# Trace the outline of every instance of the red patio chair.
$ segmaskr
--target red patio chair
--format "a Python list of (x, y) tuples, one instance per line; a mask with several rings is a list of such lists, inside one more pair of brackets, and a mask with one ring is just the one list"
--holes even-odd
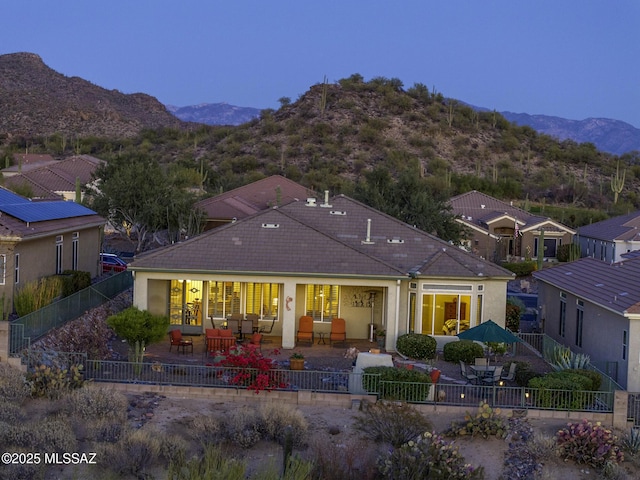
[(313, 317), (309, 316), (302, 316), (299, 320), (299, 327), (297, 333), (296, 339), (297, 342), (304, 341), (309, 341), (312, 345), (314, 341), (313, 322)]
[(331, 346), (333, 342), (346, 342), (346, 321), (342, 318), (333, 318), (331, 322), (331, 330), (329, 339)]

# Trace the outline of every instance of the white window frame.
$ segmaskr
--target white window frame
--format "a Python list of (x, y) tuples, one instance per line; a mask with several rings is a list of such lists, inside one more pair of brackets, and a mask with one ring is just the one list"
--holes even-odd
[(56, 264), (55, 273), (60, 275), (63, 271), (63, 237), (64, 236), (60, 235), (56, 237)]
[(78, 266), (79, 264), (78, 260), (79, 248), (79, 232), (74, 232), (72, 235), (72, 270), (78, 270)]
[(15, 276), (14, 278), (15, 284), (19, 284), (20, 280), (20, 254), (16, 252), (14, 260), (14, 270)]
[(1, 276), (0, 279), (0, 285), (4, 285), (6, 281), (6, 254), (0, 254), (0, 264), (1, 262), (0, 269)]

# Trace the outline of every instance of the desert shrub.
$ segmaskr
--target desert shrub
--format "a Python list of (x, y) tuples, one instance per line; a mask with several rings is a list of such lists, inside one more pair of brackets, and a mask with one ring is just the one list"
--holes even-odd
[(26, 382), (25, 375), (20, 370), (5, 363), (0, 363), (0, 398), (1, 398), (8, 402), (15, 402), (19, 403), (29, 396), (31, 391), (29, 384)]
[[(126, 423), (108, 418), (99, 418), (97, 419), (87, 419), (79, 424), (84, 430), (84, 434), (82, 435), (88, 439), (100, 442), (114, 443), (119, 441), (127, 430)], [(75, 428), (79, 428), (77, 424)]]
[(261, 405), (259, 412), (261, 418), (260, 428), (266, 439), (273, 440), (280, 444), (284, 444), (285, 436), (289, 430), (294, 445), (300, 446), (305, 444), (306, 437), (308, 430), (308, 424), (304, 416), (299, 410), (290, 408), (290, 406), (280, 403), (269, 403)]
[(380, 401), (376, 403), (365, 405), (361, 416), (357, 417), (355, 426), (373, 440), (387, 442), (396, 447), (414, 439), (426, 431), (432, 431), (432, 423), (415, 409), (404, 403)]
[(207, 445), (205, 449), (202, 457), (195, 457), (186, 462), (182, 462), (178, 460), (172, 461), (169, 465), (167, 478), (178, 480), (187, 480), (211, 478), (218, 478), (228, 480), (244, 480), (246, 467), (245, 463), (232, 458), (222, 452), (219, 446), (215, 445)]
[[(530, 379), (542, 376), (542, 374), (534, 371), (531, 363), (524, 361), (516, 361), (515, 363), (517, 364), (515, 376), (515, 382), (518, 386), (523, 387), (528, 386)], [(504, 372), (508, 371), (512, 361), (505, 363), (503, 367)]]
[(456, 363), (460, 361), (467, 363), (473, 363), (475, 359), (484, 355), (484, 348), (479, 344), (470, 340), (461, 340), (459, 341), (450, 342), (444, 345), (443, 350), (444, 360), (450, 362)]
[(26, 379), (31, 389), (31, 395), (35, 397), (46, 397), (50, 399), (59, 399), (70, 390), (80, 388), (84, 381), (82, 375), (83, 365), (72, 365), (68, 370), (63, 368), (41, 364), (35, 367), (32, 372), (27, 373)]
[(0, 478), (4, 479), (19, 480), (41, 480), (45, 478), (46, 466), (43, 461), (39, 464), (15, 464), (3, 465), (2, 470), (2, 475)]
[(543, 376), (534, 378), (530, 380), (528, 386), (532, 389), (536, 389), (534, 397), (536, 406), (543, 408), (548, 408), (578, 410), (583, 409), (592, 399), (591, 395), (584, 392), (590, 389), (591, 383), (591, 379), (584, 376), (566, 371), (551, 372)]
[(160, 439), (160, 456), (167, 461), (168, 464), (174, 463), (177, 464), (185, 464), (187, 453), (189, 446), (187, 441), (179, 435), (175, 434), (164, 434)]
[(103, 451), (97, 455), (98, 462), (104, 467), (120, 475), (125, 474), (131, 474), (142, 477), (145, 470), (158, 459), (160, 451), (160, 440), (157, 432), (145, 429), (139, 429), (135, 430), (128, 430), (118, 442), (105, 445)]
[(510, 296), (507, 299), (505, 315), (505, 327), (513, 332), (518, 332), (520, 328), (520, 322), (522, 315), (526, 310), (526, 307), (522, 301), (518, 297)]
[(502, 267), (507, 269), (516, 274), (517, 277), (522, 277), (531, 275), (537, 268), (537, 263), (534, 261), (523, 261), (525, 262), (509, 263), (505, 262), (501, 264)]
[(89, 272), (70, 270), (66, 270), (61, 273), (62, 296), (66, 297), (81, 290), (90, 286), (91, 284), (91, 276)]
[(380, 399), (395, 400), (410, 402), (421, 402), (426, 400), (428, 395), (431, 384), (431, 377), (427, 373), (415, 370), (410, 370), (402, 368), (382, 366), (365, 368), (362, 377), (362, 383), (363, 387), (367, 392), (378, 393)]
[(68, 420), (61, 417), (49, 417), (42, 420), (14, 425), (8, 425), (2, 432), (1, 443), (8, 446), (17, 447), (33, 451), (54, 452), (70, 452), (75, 451), (77, 444), (76, 437)]
[(396, 342), (396, 348), (399, 353), (409, 358), (422, 360), (435, 358), (437, 343), (433, 337), (426, 335), (411, 333), (399, 336)]
[(199, 441), (204, 445), (215, 444), (224, 438), (224, 425), (215, 417), (208, 415), (201, 415), (194, 418), (192, 422), (189, 430), (192, 434), (194, 439)]
[(226, 438), (233, 443), (243, 448), (250, 448), (263, 438), (259, 429), (260, 423), (260, 419), (258, 413), (254, 410), (247, 407), (236, 409), (229, 413), (224, 422)]
[(66, 404), (69, 412), (72, 416), (84, 419), (95, 419), (99, 418), (120, 421), (126, 421), (128, 403), (127, 399), (122, 393), (106, 388), (94, 386), (86, 386), (83, 388), (75, 390), (68, 395)]
[[(310, 453), (308, 457), (313, 463), (313, 470), (310, 479), (334, 480), (357, 479), (370, 479), (377, 478), (377, 463), (378, 452), (376, 448), (372, 448), (370, 440), (362, 438), (353, 438), (342, 441), (338, 444), (334, 442), (328, 442), (322, 439), (311, 439), (309, 449)], [(280, 478), (276, 476), (273, 480)]]
[(576, 423), (570, 423), (556, 434), (559, 455), (566, 460), (573, 460), (578, 463), (589, 465), (596, 468), (602, 468), (607, 462), (619, 463), (623, 461), (623, 454), (617, 443), (617, 438), (610, 430), (603, 427), (600, 422), (592, 423), (586, 420)]
[(446, 441), (440, 436), (426, 431), (417, 440), (409, 442), (383, 456), (378, 459), (378, 467), (383, 478), (395, 480), (411, 480), (421, 478), (433, 480), (484, 479), (484, 471), (482, 467), (474, 468), (467, 464), (455, 445)]
[(15, 424), (19, 422), (23, 422), (26, 418), (26, 414), (19, 405), (5, 401), (0, 398), (0, 422), (4, 422), (8, 424)]
[(493, 408), (483, 400), (479, 405), (475, 416), (467, 412), (462, 421), (453, 422), (451, 426), (447, 431), (447, 435), (452, 436), (480, 436), (484, 438), (494, 436), (501, 438), (506, 436), (508, 425), (499, 408)]

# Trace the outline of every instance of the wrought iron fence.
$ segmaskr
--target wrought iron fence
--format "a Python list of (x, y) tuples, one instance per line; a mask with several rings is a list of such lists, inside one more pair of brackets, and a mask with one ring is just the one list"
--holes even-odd
[(335, 393), (370, 393), (381, 399), (397, 400), (418, 404), (423, 403), (475, 407), (484, 401), (495, 407), (518, 409), (534, 409), (609, 413), (613, 411), (614, 393), (604, 391), (578, 391), (504, 386), (497, 384), (493, 386), (449, 383), (411, 382), (382, 381), (379, 374), (358, 374), (347, 371), (284, 370), (276, 369), (265, 371), (255, 369), (201, 365), (166, 364), (155, 362), (140, 362), (89, 360), (85, 354), (51, 352), (33, 352), (29, 357), (29, 369), (41, 364), (45, 364), (68, 370), (74, 365), (82, 365), (83, 379), (98, 382), (108, 382), (241, 389), (263, 389), (259, 385), (269, 385), (269, 390), (304, 391)]
[(79, 317), (88, 310), (103, 304), (111, 299), (121, 292), (131, 287), (133, 283), (131, 272), (125, 271), (106, 278), (82, 290), (11, 322), (10, 331), (10, 355), (17, 356), (33, 342), (53, 329), (61, 326), (69, 321)]

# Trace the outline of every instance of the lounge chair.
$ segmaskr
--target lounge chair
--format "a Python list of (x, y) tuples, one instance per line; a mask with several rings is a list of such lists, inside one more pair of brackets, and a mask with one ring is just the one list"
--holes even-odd
[(515, 379), (516, 370), (517, 366), (516, 362), (512, 362), (510, 365), (507, 375), (502, 376), (500, 380), (510, 381), (514, 381)]
[(461, 375), (467, 382), (468, 383), (477, 383), (479, 377), (477, 375), (467, 372), (465, 363), (461, 360), (458, 362), (460, 363)]
[(313, 317), (309, 316), (302, 316), (299, 320), (299, 325), (296, 337), (296, 342), (305, 341), (309, 341), (312, 346), (314, 341), (313, 322)]
[(331, 330), (329, 335), (330, 345), (334, 342), (346, 342), (346, 321), (342, 318), (333, 318), (331, 322)]

